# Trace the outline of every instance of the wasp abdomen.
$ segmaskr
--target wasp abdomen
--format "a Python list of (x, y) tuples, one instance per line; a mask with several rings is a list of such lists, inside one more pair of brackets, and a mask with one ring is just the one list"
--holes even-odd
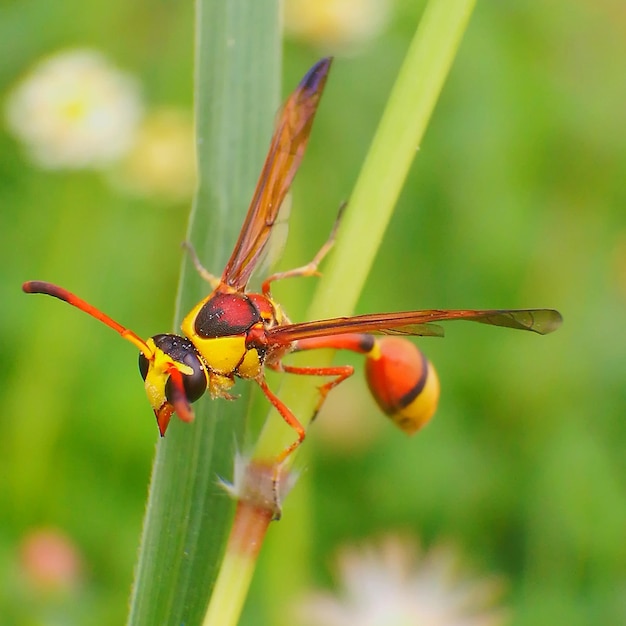
[(405, 339), (396, 337), (388, 337), (376, 340), (376, 347), (368, 354), (366, 364), (366, 377), (371, 393), (382, 411), (390, 417), (398, 427), (408, 434), (414, 434), (430, 420), (436, 411), (440, 389), (436, 370), (420, 350), (411, 342)]

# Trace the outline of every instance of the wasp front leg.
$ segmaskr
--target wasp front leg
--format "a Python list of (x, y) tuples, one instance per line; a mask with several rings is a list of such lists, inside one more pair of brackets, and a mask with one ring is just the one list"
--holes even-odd
[(188, 241), (183, 241), (182, 246), (188, 253), (194, 267), (200, 276), (211, 285), (214, 290), (220, 285), (220, 279), (207, 270), (202, 264), (192, 244)]

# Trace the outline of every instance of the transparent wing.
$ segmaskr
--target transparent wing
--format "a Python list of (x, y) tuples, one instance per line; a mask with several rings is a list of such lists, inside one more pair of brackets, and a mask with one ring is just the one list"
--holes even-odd
[(236, 245), (222, 275), (222, 282), (238, 290), (244, 289), (263, 252), (283, 201), (303, 158), (314, 118), (326, 81), (332, 58), (325, 58), (312, 67), (295, 90), (287, 100), (281, 112), (255, 192)]
[(395, 334), (402, 335), (443, 336), (443, 329), (433, 322), (452, 320), (463, 320), (498, 326), (530, 331), (543, 335), (554, 331), (562, 324), (562, 318), (559, 312), (551, 309), (523, 309), (519, 310), (430, 310), (389, 313), (368, 314), (350, 317), (342, 317), (281, 326), (270, 329), (267, 333), (271, 341), (283, 345), (302, 339), (349, 333)]

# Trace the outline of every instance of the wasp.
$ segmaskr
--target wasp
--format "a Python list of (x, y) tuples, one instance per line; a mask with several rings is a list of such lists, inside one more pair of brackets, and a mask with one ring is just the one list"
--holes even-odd
[[(303, 158), (313, 122), (326, 82), (332, 59), (324, 58), (311, 68), (284, 104), (248, 211), (237, 241), (221, 277), (216, 277), (203, 268), (192, 249), (193, 262), (213, 290), (189, 312), (182, 322), (182, 334), (159, 334), (145, 340), (71, 292), (47, 282), (30, 281), (23, 284), (26, 293), (40, 293), (58, 298), (103, 322), (139, 349), (139, 366), (148, 399), (154, 411), (160, 434), (164, 436), (173, 413), (186, 423), (193, 420), (192, 404), (208, 391), (212, 398), (232, 398), (230, 391), (237, 378), (254, 381), (296, 435), (294, 442), (279, 453), (275, 463), (282, 463), (305, 439), (305, 429), (295, 415), (267, 385), (265, 368), (298, 375), (328, 376), (332, 379), (320, 387), (319, 408), (329, 391), (354, 373), (352, 366), (296, 367), (283, 362), (290, 352), (326, 348), (349, 350), (366, 355), (366, 373), (370, 389), (378, 405), (406, 432), (414, 433), (431, 418), (438, 402), (439, 384), (435, 370), (419, 349), (401, 335), (444, 335), (438, 321), (464, 320), (546, 334), (558, 328), (563, 318), (557, 311), (549, 309), (499, 310), (425, 310), (371, 314), (292, 323), (271, 293), (271, 283), (289, 277), (315, 275), (320, 262), (333, 244), (338, 220), (330, 238), (310, 263), (299, 268), (269, 276), (262, 284), (260, 293), (246, 291), (250, 278), (266, 251), (269, 238), (281, 207)], [(398, 336), (378, 338), (378, 334)]]

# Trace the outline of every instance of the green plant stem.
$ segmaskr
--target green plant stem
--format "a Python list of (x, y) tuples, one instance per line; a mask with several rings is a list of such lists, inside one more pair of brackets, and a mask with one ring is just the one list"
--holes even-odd
[[(430, 0), (401, 69), (358, 180), (342, 225), (335, 250), (320, 282), (315, 300), (309, 312), (310, 319), (346, 314), (353, 310), (405, 179), (465, 29), (475, 0)], [(203, 626), (236, 626), (258, 552), (274, 509), (271, 477), (276, 478), (276, 471), (271, 469), (276, 455), (294, 440), (294, 432), (272, 411), (262, 432), (243, 483), (235, 486), (239, 499), (238, 509), (222, 566)], [(282, 386), (281, 399), (300, 417), (310, 415), (317, 399), (316, 389), (306, 378), (293, 376)], [(321, 365), (329, 364), (333, 355), (327, 354), (321, 361)], [(253, 490), (259, 488), (260, 492), (249, 498), (249, 486)], [(242, 576), (233, 575), (237, 568), (241, 568)], [(284, 466), (285, 481), (289, 470)]]
[[(267, 149), (278, 100), (280, 65), (279, 4), (277, 0), (197, 0), (196, 83), (195, 98), (198, 165), (200, 182), (190, 220), (188, 236), (203, 263), (219, 275), (235, 242)], [(165, 438), (158, 443), (131, 600), (128, 626), (201, 624), (225, 547), (235, 504), (217, 483), (218, 476), (231, 476), (234, 451), (243, 436), (247, 406), (245, 397), (236, 402), (212, 401), (207, 397), (195, 404), (196, 420), (190, 425), (173, 418)], [(185, 259), (179, 290), (175, 327), (178, 331), (181, 316), (208, 293), (209, 289)], [(241, 396), (249, 393), (251, 387), (242, 385)]]
[[(308, 319), (319, 319), (350, 314), (354, 309), (414, 157), (418, 150), (431, 115), (450, 68), (475, 4), (475, 0), (430, 0), (409, 48), (357, 181), (342, 222), (335, 247), (323, 271), (313, 302), (308, 312)], [(293, 376), (286, 379), (281, 389), (281, 398), (305, 426), (317, 401), (317, 390), (306, 377)], [(273, 411), (261, 435), (254, 454), (255, 459), (271, 459), (294, 440), (294, 431)], [(324, 355), (316, 354), (315, 364), (319, 366), (329, 365), (333, 356), (329, 352)]]
[(237, 624), (255, 568), (258, 553), (263, 543), (268, 526), (271, 520), (271, 512), (266, 509), (252, 506), (248, 502), (239, 501), (234, 523), (225, 555), (209, 606), (203, 622), (203, 626), (228, 626)]

